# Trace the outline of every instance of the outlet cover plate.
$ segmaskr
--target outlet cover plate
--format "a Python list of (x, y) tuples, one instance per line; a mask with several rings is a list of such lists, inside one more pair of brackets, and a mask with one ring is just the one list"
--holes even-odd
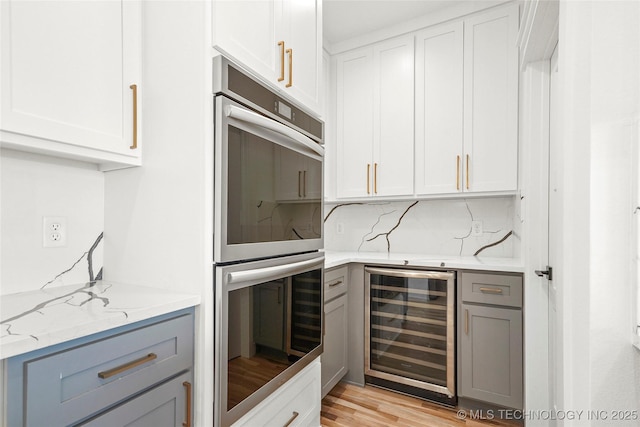
[(45, 216), (43, 219), (43, 247), (65, 247), (67, 239), (67, 226), (66, 217), (54, 216)]

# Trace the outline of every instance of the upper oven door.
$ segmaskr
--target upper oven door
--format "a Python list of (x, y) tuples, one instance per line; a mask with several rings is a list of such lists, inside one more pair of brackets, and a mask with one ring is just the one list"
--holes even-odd
[(215, 215), (214, 262), (225, 262), (254, 259), (317, 250), (323, 248), (323, 160), (324, 150), (320, 145), (301, 133), (276, 121), (259, 114), (223, 96), (217, 96), (215, 100)]

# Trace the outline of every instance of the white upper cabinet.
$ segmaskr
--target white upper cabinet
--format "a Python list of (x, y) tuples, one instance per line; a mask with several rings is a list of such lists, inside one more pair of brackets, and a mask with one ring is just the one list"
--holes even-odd
[(140, 130), (141, 106), (137, 101), (141, 95), (141, 5), (138, 1), (35, 1), (7, 0), (0, 4), (1, 42), (0, 84), (1, 89), (0, 134), (3, 147), (89, 161), (97, 164), (104, 170), (140, 164), (141, 149)]
[(518, 53), (517, 40), (519, 16), (517, 4), (506, 8), (501, 8), (476, 15), (465, 20), (464, 49), (464, 98), (464, 191), (479, 192), (506, 191), (515, 191), (517, 187), (518, 119)]
[(517, 190), (518, 140), (518, 51), (516, 42), (518, 27), (518, 4), (490, 9), (458, 20), (335, 55), (336, 109), (336, 198), (431, 196), (473, 193), (508, 193)]
[(404, 36), (339, 55), (336, 60), (337, 104), (336, 108), (337, 170), (337, 198), (399, 196), (413, 194), (414, 50), (413, 36)]
[(322, 23), (321, 2), (317, 0), (266, 0), (260, 1), (238, 0), (213, 0), (213, 47), (243, 64), (285, 94), (295, 99), (312, 112), (320, 114), (321, 99), (322, 45)]
[(423, 195), (480, 192), (503, 192), (517, 190), (518, 52), (516, 42), (518, 26), (518, 5), (474, 15), (460, 22), (430, 28), (417, 34), (416, 71), (417, 75), (416, 116), (416, 194)]
[(416, 34), (416, 137), (415, 141), (416, 171), (416, 194), (432, 194), (453, 193), (462, 189), (460, 172), (463, 141), (463, 22), (458, 22), (425, 30)]

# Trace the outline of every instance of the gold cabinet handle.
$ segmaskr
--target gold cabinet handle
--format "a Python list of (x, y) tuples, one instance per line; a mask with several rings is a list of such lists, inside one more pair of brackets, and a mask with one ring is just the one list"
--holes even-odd
[(133, 93), (133, 137), (132, 144), (129, 149), (137, 149), (137, 133), (138, 135), (137, 124), (138, 121), (137, 116), (137, 85), (135, 84), (130, 85), (130, 89), (132, 89)]
[(367, 167), (367, 194), (370, 194), (370, 166), (371, 166), (368, 162)]
[(279, 40), (278, 45), (280, 49), (280, 75), (278, 79), (279, 82), (284, 80), (285, 78), (285, 63), (284, 65), (285, 57), (285, 43), (284, 41), (280, 41)]
[(456, 162), (456, 190), (460, 191), (460, 157), (458, 154)]
[(305, 197), (307, 196), (306, 191), (306, 183), (307, 177), (306, 179), (307, 170), (303, 171), (303, 197)]
[(291, 425), (295, 419), (299, 416), (299, 413), (294, 411), (292, 416), (288, 421), (283, 427), (287, 427)]
[(292, 61), (293, 61), (292, 57), (293, 55), (291, 47), (290, 49), (286, 49), (286, 53), (288, 54), (289, 62), (289, 80), (287, 84), (284, 86), (289, 87), (293, 86), (292, 85), (293, 78), (292, 73), (293, 66), (292, 65)]
[(330, 288), (333, 287), (337, 286), (343, 283), (343, 281), (341, 280), (339, 280), (335, 282), (330, 284), (329, 285)]
[(468, 335), (469, 333), (469, 313), (468, 309), (465, 309), (465, 335)]
[(119, 374), (126, 371), (148, 362), (156, 359), (157, 355), (154, 353), (149, 353), (148, 355), (112, 369), (104, 371), (98, 373), (98, 377), (102, 379), (106, 379)]
[(494, 288), (480, 287), (479, 290), (484, 293), (501, 294), (503, 293), (503, 290), (499, 288)]
[(466, 182), (466, 189), (468, 190), (470, 189), (469, 180), (469, 171), (470, 157), (467, 153), (466, 158), (466, 176), (465, 174)]
[(186, 381), (182, 383), (185, 388), (186, 392), (186, 420), (182, 423), (183, 427), (191, 427), (191, 418), (192, 396), (192, 386), (190, 382)]
[(302, 197), (301, 188), (301, 178), (302, 172), (300, 171), (298, 171), (298, 196), (301, 197)]
[(378, 164), (376, 163), (374, 163), (374, 194), (377, 194), (377, 168)]

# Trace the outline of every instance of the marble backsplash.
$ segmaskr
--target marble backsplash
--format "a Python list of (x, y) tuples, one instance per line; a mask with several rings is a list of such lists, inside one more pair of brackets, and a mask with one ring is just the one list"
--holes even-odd
[[(0, 156), (0, 229), (2, 237), (0, 255), (0, 295), (43, 289), (98, 280), (102, 277), (103, 255), (104, 202), (104, 173), (84, 163), (3, 149)], [(67, 224), (67, 240), (65, 247), (43, 248), (43, 216), (65, 217)]]
[[(325, 203), (325, 249), (338, 251), (385, 252), (472, 256), (480, 250), (479, 256), (501, 257), (510, 258), (519, 256), (519, 224), (516, 218), (515, 196), (504, 197), (386, 202)], [(479, 221), (482, 225), (482, 232), (473, 234), (472, 221)]]

